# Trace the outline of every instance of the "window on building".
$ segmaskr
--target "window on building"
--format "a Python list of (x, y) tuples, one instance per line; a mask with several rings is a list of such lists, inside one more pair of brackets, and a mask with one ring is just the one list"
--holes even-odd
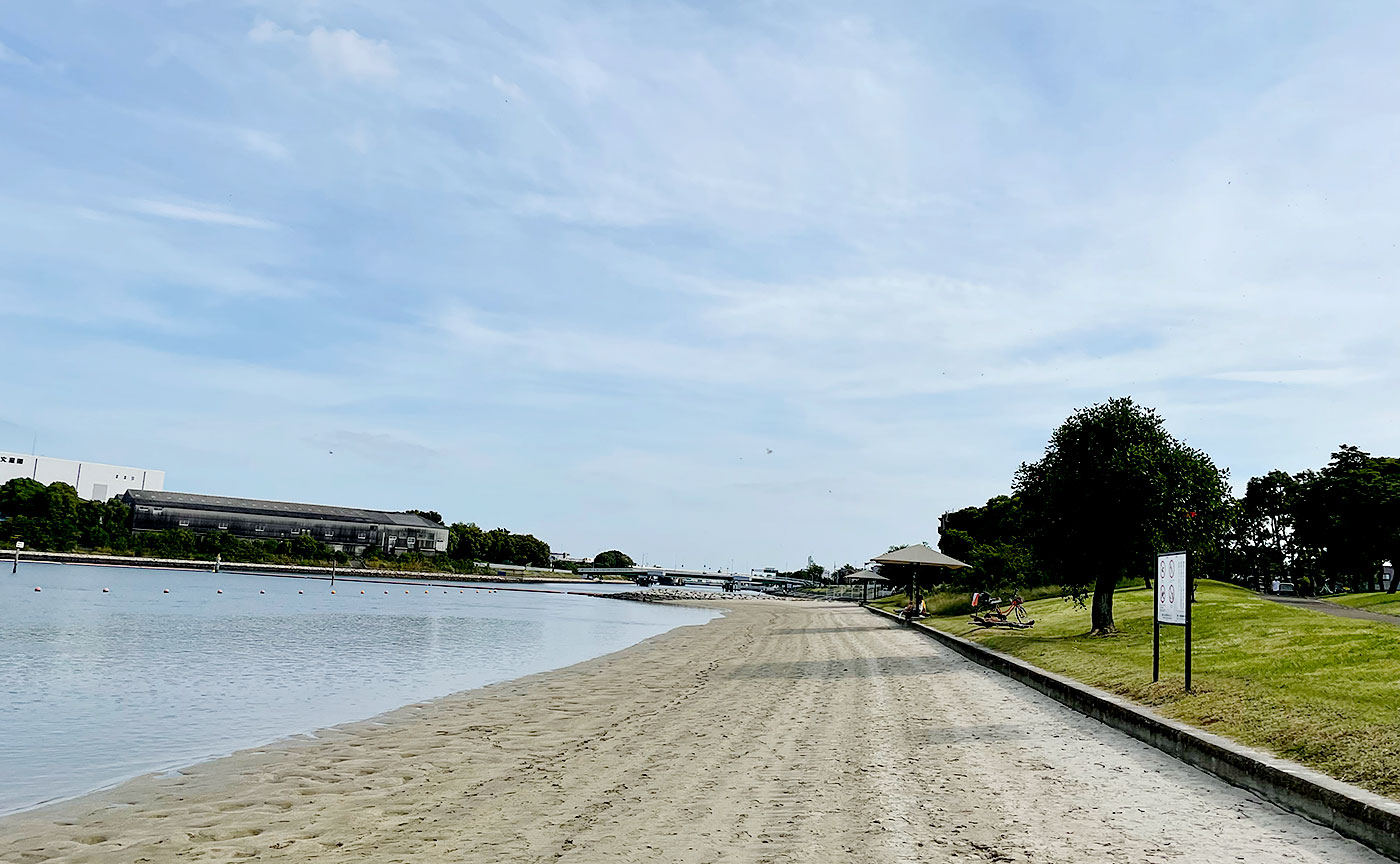
[(368, 535), (364, 532), (359, 532), (357, 535), (357, 539), (362, 540), (366, 540)]
[(330, 538), (334, 536), (334, 532), (330, 529), (326, 529), (323, 533), (325, 538)]
[(229, 530), (229, 522), (218, 522), (217, 526), (219, 530)]
[(423, 549), (431, 550), (435, 548), (435, 540), (431, 538), (424, 538), (421, 544)]
[(261, 525), (256, 525), (254, 529), (256, 533), (263, 533), (265, 530), (265, 526)]
[(187, 519), (179, 519), (178, 522), (179, 527), (187, 527), (190, 525), (190, 521)]
[(24, 462), (23, 458), (22, 457), (17, 460), (18, 462), (18, 464), (23, 464)]

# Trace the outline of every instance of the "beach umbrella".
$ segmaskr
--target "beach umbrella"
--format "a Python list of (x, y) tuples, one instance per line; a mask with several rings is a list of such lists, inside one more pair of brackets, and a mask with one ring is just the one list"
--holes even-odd
[(863, 588), (862, 597), (863, 602), (868, 601), (868, 594), (869, 584), (873, 582), (882, 582), (889, 583), (889, 579), (869, 569), (863, 569), (845, 576), (846, 582), (860, 582)]
[(966, 569), (969, 565), (920, 543), (894, 550), (872, 559), (872, 563), (882, 565), (892, 565), (902, 568), (908, 567), (909, 583), (909, 596), (912, 602), (917, 595), (918, 575), (923, 572), (942, 570)]

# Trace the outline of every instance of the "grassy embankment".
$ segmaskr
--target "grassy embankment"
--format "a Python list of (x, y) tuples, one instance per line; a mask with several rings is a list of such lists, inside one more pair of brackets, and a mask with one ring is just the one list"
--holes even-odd
[(1243, 589), (1202, 580), (1193, 612), (1193, 693), (1185, 693), (1182, 683), (1183, 630), (1179, 627), (1162, 627), (1162, 683), (1152, 684), (1152, 594), (1143, 588), (1121, 589), (1115, 599), (1116, 637), (1088, 637), (1089, 612), (1059, 599), (1041, 599), (1027, 603), (1036, 623), (1031, 630), (989, 630), (972, 626), (964, 613), (937, 614), (922, 622), (1024, 659), (1038, 666), (1154, 707), (1160, 713), (1249, 745), (1264, 749), (1390, 797), (1400, 798), (1400, 625), (1343, 618), (1266, 601)]
[(1334, 602), (1379, 613), (1400, 616), (1400, 593), (1394, 594), (1389, 594), (1382, 592), (1373, 592), (1340, 596), (1325, 598)]

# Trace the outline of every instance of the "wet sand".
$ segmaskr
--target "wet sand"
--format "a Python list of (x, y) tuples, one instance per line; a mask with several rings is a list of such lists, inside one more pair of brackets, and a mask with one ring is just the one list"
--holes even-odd
[(619, 653), (558, 670), (404, 709), (375, 719), (215, 760), (174, 776), (142, 778), (103, 793), (0, 820), (0, 862), (134, 862), (267, 860), (309, 862), (773, 862), (1022, 861), (1055, 862), (1385, 862), (1364, 848), (1210, 777), (855, 607), (831, 604), (753, 601), (729, 604), (729, 616), (702, 626), (680, 628)]

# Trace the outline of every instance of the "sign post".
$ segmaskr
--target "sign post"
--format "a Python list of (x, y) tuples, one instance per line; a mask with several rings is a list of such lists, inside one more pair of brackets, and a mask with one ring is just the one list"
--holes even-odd
[(16, 541), (15, 546), (14, 561), (12, 569), (12, 573), (17, 573), (17, 568), (19, 561), (20, 552), (24, 547), (24, 541)]
[(1172, 552), (1157, 555), (1157, 576), (1154, 594), (1153, 672), (1153, 682), (1159, 681), (1160, 659), (1160, 628), (1163, 624), (1184, 627), (1185, 639), (1185, 689), (1189, 692), (1191, 688), (1191, 608), (1187, 575), (1187, 552)]

